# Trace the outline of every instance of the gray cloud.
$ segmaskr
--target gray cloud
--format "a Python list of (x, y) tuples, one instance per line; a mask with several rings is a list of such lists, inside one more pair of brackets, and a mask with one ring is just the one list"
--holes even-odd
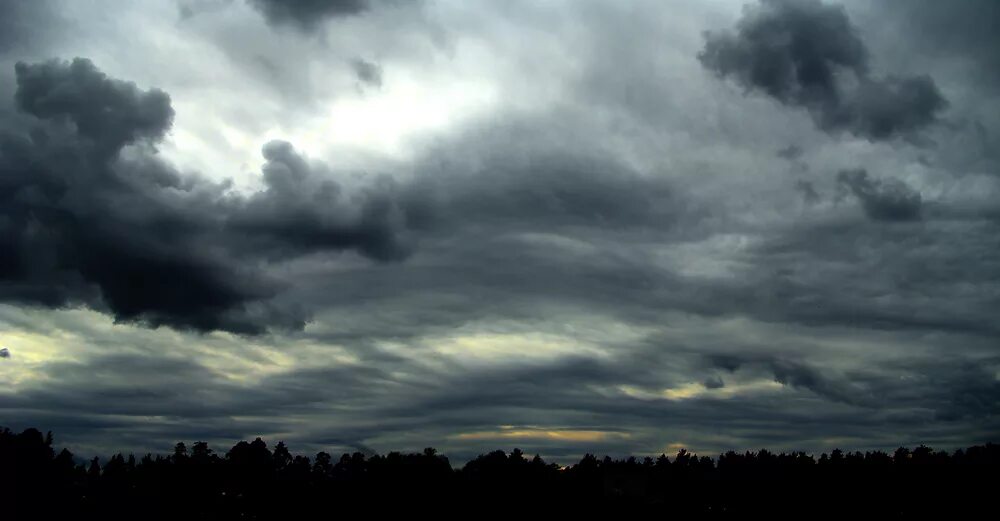
[(870, 218), (877, 221), (911, 221), (920, 220), (922, 215), (922, 198), (920, 193), (914, 190), (898, 179), (890, 178), (882, 180), (874, 179), (869, 176), (868, 172), (862, 169), (840, 171), (837, 176), (838, 185), (843, 189), (849, 190), (861, 203), (866, 215)]
[(1000, 37), (995, 29), (1000, 22), (1000, 5), (987, 0), (955, 0), (947, 2), (938, 2), (931, 0), (914, 0), (897, 5), (877, 5), (876, 8), (885, 9), (884, 13), (903, 34), (914, 36), (907, 42), (918, 48), (920, 52), (933, 56), (970, 62), (975, 65), (970, 71), (973, 80), (988, 80), (995, 87), (1000, 79)]
[(383, 82), (383, 76), (382, 69), (377, 63), (371, 62), (359, 58), (351, 61), (351, 66), (358, 79), (365, 84), (375, 87), (381, 87)]
[[(71, 66), (26, 66), (39, 83), (31, 109), (0, 106), (0, 329), (17, 358), (4, 366), (18, 372), (0, 388), (0, 415), (19, 426), (52, 429), (80, 455), (113, 450), (166, 451), (178, 440), (206, 439), (219, 449), (240, 438), (286, 439), (295, 450), (416, 450), (435, 445), (458, 463), (484, 449), (518, 447), (563, 462), (587, 452), (657, 454), (678, 442), (701, 452), (766, 446), (780, 449), (883, 448), (927, 443), (941, 449), (984, 442), (1000, 430), (996, 382), (1000, 267), (998, 186), (987, 162), (969, 169), (943, 157), (979, 154), (993, 136), (988, 104), (977, 110), (983, 125), (923, 125), (912, 71), (931, 71), (954, 106), (976, 107), (984, 98), (979, 80), (929, 60), (924, 43), (897, 32), (880, 48), (877, 31), (912, 15), (906, 7), (848, 5), (851, 21), (831, 6), (769, 4), (754, 11), (778, 26), (796, 17), (805, 46), (757, 49), (805, 77), (768, 76), (747, 88), (770, 94), (844, 130), (874, 139), (924, 133), (940, 145), (918, 149), (827, 138), (809, 121), (761, 96), (735, 96), (694, 58), (705, 43), (698, 31), (730, 16), (728, 3), (677, 0), (668, 11), (656, 0), (621, 3), (580, 1), (513, 8), (429, 2), (424, 21), (412, 11), (374, 10), (318, 38), (261, 29), (258, 14), (235, 8), (221, 16), (207, 7), (181, 24), (157, 26), (153, 45), (81, 16), (82, 39), (26, 56), (93, 52), (123, 76), (168, 89), (177, 110), (176, 142), (155, 100), (166, 94), (95, 74), (73, 74)], [(398, 155), (383, 157), (377, 143), (359, 152), (323, 132), (329, 102), (395, 104), (395, 84), (358, 94), (350, 58), (376, 55), (434, 108), (434, 93), (460, 84), (462, 94), (483, 90), (485, 101), (401, 138)], [(238, 148), (276, 129), (310, 140), (264, 144), (258, 192), (238, 193), (212, 167), (199, 176), (180, 172), (181, 164), (219, 164), (213, 145)], [(163, 12), (137, 2), (123, 17), (153, 24)], [(174, 63), (160, 49), (182, 44), (200, 50)], [(979, 63), (979, 54), (950, 45), (943, 55)], [(261, 334), (253, 338), (197, 333), (217, 329)], [(218, 171), (253, 170), (240, 155)], [(92, 96), (110, 114), (77, 104)], [(951, 139), (963, 132), (977, 138), (968, 146)]]
[[(974, 367), (960, 360), (943, 361), (916, 355), (905, 362), (846, 372), (818, 368), (787, 357), (768, 355), (746, 343), (738, 354), (717, 356), (733, 381), (768, 377), (784, 385), (763, 397), (750, 393), (721, 398), (709, 394), (688, 399), (636, 398), (613, 390), (620, 385), (640, 386), (655, 395), (658, 390), (680, 385), (702, 372), (695, 360), (710, 346), (700, 345), (693, 352), (650, 344), (617, 346), (629, 355), (601, 361), (576, 356), (547, 363), (468, 367), (382, 360), (377, 368), (365, 362), (330, 368), (303, 368), (242, 384), (190, 361), (156, 355), (98, 357), (83, 363), (54, 362), (45, 367), (52, 380), (32, 384), (14, 396), (0, 394), (0, 411), (19, 410), (18, 419), (48, 428), (56, 426), (80, 443), (110, 435), (131, 444), (125, 447), (148, 450), (151, 442), (165, 448), (178, 439), (206, 439), (222, 445), (252, 435), (281, 436), (298, 450), (367, 447), (376, 451), (417, 448), (432, 442), (461, 463), (485, 444), (514, 445), (566, 460), (595, 449), (623, 455), (649, 443), (656, 452), (672, 441), (686, 441), (702, 452), (764, 443), (783, 448), (830, 448), (822, 440), (832, 437), (848, 440), (847, 446), (890, 446), (900, 439), (950, 441), (997, 426), (996, 387), (991, 371), (997, 367), (995, 356)], [(606, 435), (582, 442), (559, 441), (542, 436), (504, 439), (502, 425), (529, 426), (600, 432)], [(462, 439), (458, 433), (492, 433), (496, 438)], [(718, 376), (709, 374), (705, 388), (720, 390)], [(300, 428), (288, 438), (286, 421), (291, 417)], [(432, 361), (435, 355), (426, 351), (418, 355)], [(720, 360), (726, 356), (736, 361), (730, 365)], [(73, 411), (53, 416), (45, 411)]]
[(777, 156), (792, 161), (799, 159), (802, 156), (803, 152), (802, 148), (793, 144), (788, 146), (777, 151)]
[(368, 10), (370, 6), (368, 0), (248, 0), (251, 5), (265, 16), (269, 23), (276, 24), (290, 24), (305, 30), (313, 30), (325, 19), (329, 18), (356, 15)]
[(938, 113), (948, 105), (931, 78), (926, 76), (874, 78), (869, 74), (868, 51), (842, 7), (824, 4), (819, 0), (761, 0), (760, 5), (747, 6), (735, 32), (707, 33), (705, 49), (698, 56), (703, 66), (723, 77), (731, 77), (748, 90), (760, 91), (784, 104), (807, 109), (818, 126), (827, 131), (846, 131), (873, 141), (912, 135), (936, 121)]
[(804, 388), (833, 401), (858, 406), (870, 406), (874, 403), (874, 398), (851, 385), (825, 376), (820, 372), (808, 366), (786, 360), (771, 360), (770, 365), (773, 372), (775, 381), (787, 385)]
[(18, 88), (15, 97), (19, 109), (42, 120), (67, 121), (71, 123), (77, 135), (92, 142), (99, 147), (102, 154), (115, 153), (127, 143), (143, 140), (155, 141), (162, 138), (171, 125), (174, 115), (169, 96), (157, 89), (142, 92), (132, 83), (107, 78), (89, 60), (77, 59), (67, 64), (55, 61), (33, 65), (20, 62), (15, 67)]
[(723, 379), (716, 375), (717, 376), (712, 376), (706, 379), (702, 384), (708, 389), (720, 389), (725, 387), (725, 383)]
[(33, 2), (26, 2), (18, 0), (0, 0), (0, 12), (4, 15), (0, 21), (0, 54), (15, 49), (24, 49), (38, 44), (51, 25), (57, 22), (50, 14), (51, 6), (51, 0), (40, 0)]
[(808, 204), (815, 204), (819, 202), (821, 198), (812, 182), (800, 180), (795, 183), (795, 189), (802, 194), (804, 201)]

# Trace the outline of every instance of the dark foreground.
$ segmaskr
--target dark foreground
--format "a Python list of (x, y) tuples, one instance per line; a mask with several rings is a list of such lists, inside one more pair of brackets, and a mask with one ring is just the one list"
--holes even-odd
[(825, 518), (855, 515), (903, 518), (934, 516), (991, 518), (998, 513), (995, 488), (999, 482), (1000, 446), (993, 443), (948, 453), (923, 447), (884, 452), (822, 454), (818, 459), (804, 453), (728, 452), (714, 459), (681, 451), (676, 456), (617, 460), (586, 455), (578, 464), (563, 468), (520, 453), (496, 451), (479, 457), (457, 470), (432, 448), (416, 454), (391, 453), (384, 455), (345, 454), (336, 459), (322, 451), (313, 457), (293, 456), (282, 442), (269, 449), (263, 441), (241, 442), (220, 456), (204, 443), (177, 444), (171, 456), (115, 456), (102, 464), (98, 457), (83, 465), (66, 449), (56, 450), (51, 437), (31, 428), (19, 434), (3, 428), (0, 433), (0, 519), (329, 519), (361, 514), (373, 515), (403, 511), (444, 516), (481, 517), (503, 512), (521, 515), (588, 512), (593, 514), (666, 518), (743, 516), (752, 513), (801, 518)]

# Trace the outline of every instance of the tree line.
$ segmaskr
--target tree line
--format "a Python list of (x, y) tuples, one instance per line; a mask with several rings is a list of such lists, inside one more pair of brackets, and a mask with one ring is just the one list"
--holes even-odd
[(223, 454), (215, 452), (206, 442), (177, 443), (170, 455), (115, 455), (103, 462), (97, 457), (82, 461), (65, 448), (57, 451), (52, 435), (31, 428), (19, 433), (0, 428), (0, 495), (0, 512), (14, 512), (13, 519), (178, 519), (329, 519), (356, 508), (374, 512), (396, 509), (511, 507), (548, 507), (558, 509), (614, 509), (618, 512), (658, 511), (679, 516), (733, 517), (753, 513), (780, 513), (822, 517), (855, 512), (884, 515), (969, 514), (983, 509), (996, 510), (992, 491), (1000, 469), (1000, 445), (990, 443), (949, 452), (923, 446), (861, 453), (836, 450), (818, 457), (802, 452), (728, 451), (714, 458), (681, 450), (673, 456), (615, 459), (587, 454), (577, 463), (563, 467), (517, 450), (484, 453), (460, 467), (453, 467), (447, 457), (430, 447), (418, 453), (342, 454), (339, 458), (322, 451), (311, 457), (293, 454), (283, 441), (270, 448), (261, 438), (239, 442)]

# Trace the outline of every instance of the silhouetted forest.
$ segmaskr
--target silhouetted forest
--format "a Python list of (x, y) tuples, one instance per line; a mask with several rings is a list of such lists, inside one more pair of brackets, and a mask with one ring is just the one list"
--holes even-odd
[(598, 509), (672, 516), (724, 517), (756, 513), (820, 517), (843, 514), (910, 516), (994, 513), (1000, 446), (991, 443), (949, 453), (924, 446), (887, 452), (833, 452), (815, 457), (806, 453), (726, 452), (713, 459), (682, 450), (672, 457), (613, 459), (587, 455), (574, 465), (562, 467), (516, 450), (483, 454), (457, 469), (431, 447), (420, 453), (375, 455), (318, 453), (314, 456), (293, 455), (282, 441), (270, 448), (263, 440), (241, 441), (221, 454), (203, 442), (177, 443), (171, 455), (115, 455), (103, 463), (97, 456), (86, 462), (54, 444), (52, 436), (31, 428), (19, 433), (4, 428), (0, 432), (0, 463), (3, 497), (0, 518), (33, 519), (331, 519), (352, 511), (373, 514), (400, 509), (449, 512), (465, 516), (541, 507), (562, 510)]

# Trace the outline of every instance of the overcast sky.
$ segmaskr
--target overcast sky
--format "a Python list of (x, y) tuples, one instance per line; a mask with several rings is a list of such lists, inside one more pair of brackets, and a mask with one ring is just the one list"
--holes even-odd
[(286, 441), (296, 452), (419, 450), (432, 445), (459, 462), (487, 449), (516, 447), (565, 463), (587, 452), (643, 455), (677, 451), (876, 449), (923, 443), (946, 449), (994, 440), (1000, 428), (1000, 3), (990, 0), (913, 1), (753, 0), (157, 0), (0, 0), (0, 348), (0, 426), (53, 430), (58, 442), (85, 456), (116, 450), (166, 452), (175, 441), (208, 440), (218, 451), (247, 436)]

